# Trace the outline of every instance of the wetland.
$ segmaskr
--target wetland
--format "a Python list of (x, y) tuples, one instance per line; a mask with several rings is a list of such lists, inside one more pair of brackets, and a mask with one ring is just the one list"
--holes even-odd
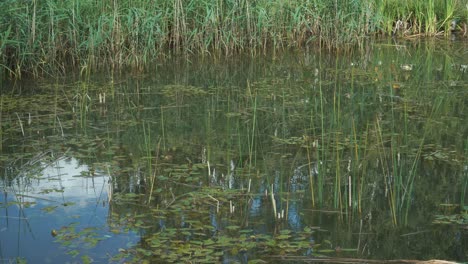
[(462, 262), (468, 262), (468, 42), (464, 40), (397, 40), (389, 39), (366, 43), (344, 54), (306, 48), (262, 55), (168, 57), (144, 70), (105, 71), (94, 74), (83, 72), (70, 73), (66, 78), (43, 78), (2, 81), (0, 100), (0, 263), (278, 263), (343, 262), (356, 263), (375, 260), (418, 260), (441, 259)]

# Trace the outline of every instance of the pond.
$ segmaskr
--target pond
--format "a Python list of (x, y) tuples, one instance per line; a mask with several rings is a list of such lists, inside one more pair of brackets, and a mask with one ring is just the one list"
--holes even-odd
[(337, 262), (358, 263), (367, 260), (417, 260), (440, 259), (468, 262), (468, 43), (464, 41), (389, 40), (368, 43), (344, 54), (314, 50), (286, 51), (253, 58), (247, 55), (231, 57), (176, 57), (156, 63), (145, 71), (132, 70), (89, 75), (85, 71), (67, 74), (67, 78), (53, 78), (2, 83), (0, 105), (0, 258), (2, 263), (266, 263)]

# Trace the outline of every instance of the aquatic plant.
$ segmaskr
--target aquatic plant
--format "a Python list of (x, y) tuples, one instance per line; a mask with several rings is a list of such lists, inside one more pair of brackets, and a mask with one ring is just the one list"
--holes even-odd
[(149, 68), (155, 60), (167, 57), (174, 53), (190, 54), (194, 53), (230, 55), (241, 51), (253, 55), (263, 54), (269, 50), (282, 50), (292, 47), (306, 47), (318, 43), (321, 48), (345, 50), (347, 46), (357, 44), (361, 47), (367, 35), (396, 35), (409, 36), (417, 34), (436, 35), (443, 31), (448, 34), (448, 26), (453, 18), (467, 19), (468, 15), (463, 1), (454, 0), (440, 1), (423, 1), (383, 0), (375, 1), (307, 1), (223, 1), (160, 1), (148, 3), (142, 0), (101, 2), (89, 1), (59, 1), (55, 0), (22, 2), (8, 0), (0, 2), (0, 63), (2, 78), (21, 78), (24, 73), (35, 76), (43, 75), (58, 76), (77, 69), (84, 76), (103, 68), (113, 70), (129, 66), (139, 71)]
[[(358, 248), (354, 255), (363, 254), (363, 249), (374, 257), (402, 255), (411, 256), (420, 251), (421, 240), (431, 241), (427, 253), (450, 257), (448, 248), (457, 242), (454, 234), (464, 228), (467, 180), (466, 173), (466, 73), (460, 69), (465, 49), (448, 49), (465, 43), (401, 41), (395, 39), (365, 47), (372, 56), (341, 57), (334, 54), (307, 52), (294, 53), (281, 64), (279, 55), (255, 60), (213, 60), (199, 65), (203, 57), (192, 57), (192, 62), (156, 66), (151, 75), (130, 75), (116, 81), (113, 87), (98, 77), (62, 85), (58, 79), (23, 90), (15, 86), (0, 95), (2, 143), (0, 159), (5, 186), (26, 180), (36, 181), (43, 166), (61, 157), (73, 157), (90, 167), (73, 176), (95, 181), (97, 176), (109, 175), (108, 195), (92, 205), (109, 213), (96, 232), (67, 229), (68, 223), (56, 224), (48, 230), (66, 249), (77, 239), (77, 245), (86, 248), (103, 243), (111, 236), (138, 234), (141, 240), (113, 252), (118, 260), (143, 258), (149, 262), (184, 261), (191, 257), (204, 261), (230, 260), (275, 261), (282, 256), (290, 260), (326, 255), (342, 254)], [(78, 206), (64, 199), (59, 203), (45, 206), (39, 209), (40, 215), (54, 215), (63, 206), (72, 209)], [(70, 254), (87, 262), (88, 253), (70, 247)], [(435, 210), (441, 203), (450, 204), (450, 211), (441, 214)], [(60, 193), (61, 189), (47, 187), (38, 194)], [(9, 202), (1, 208), (13, 205), (39, 207), (32, 203)], [(431, 225), (433, 220), (446, 223), (450, 230)], [(103, 103), (100, 94), (110, 94), (114, 93)], [(53, 106), (44, 109), (44, 101)], [(428, 238), (441, 237), (437, 242)]]

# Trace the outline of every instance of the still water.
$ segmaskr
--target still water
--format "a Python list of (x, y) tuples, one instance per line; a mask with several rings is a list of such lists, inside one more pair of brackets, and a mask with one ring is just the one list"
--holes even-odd
[(142, 72), (125, 71), (86, 76), (23, 81), (19, 83), (2, 82), (0, 108), (0, 259), (2, 263), (122, 263), (201, 262), (214, 263), (305, 262), (320, 259), (328, 262), (403, 259), (468, 261), (468, 43), (464, 41), (388, 41), (367, 44), (349, 53), (339, 54), (310, 50), (290, 51), (254, 58), (247, 56), (202, 58), (198, 57), (171, 58)]

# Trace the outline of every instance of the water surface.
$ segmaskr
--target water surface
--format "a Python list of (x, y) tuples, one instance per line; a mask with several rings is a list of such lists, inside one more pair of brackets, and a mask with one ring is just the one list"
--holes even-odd
[(286, 52), (253, 59), (248, 56), (205, 58), (176, 58), (156, 64), (146, 72), (105, 73), (87, 76), (3, 84), (1, 99), (0, 158), (1, 175), (0, 258), (4, 262), (54, 263), (151, 262), (231, 262), (280, 261), (300, 262), (317, 258), (388, 259), (440, 259), (467, 261), (468, 117), (468, 58), (466, 41), (388, 41), (369, 44), (345, 55), (307, 50)]

